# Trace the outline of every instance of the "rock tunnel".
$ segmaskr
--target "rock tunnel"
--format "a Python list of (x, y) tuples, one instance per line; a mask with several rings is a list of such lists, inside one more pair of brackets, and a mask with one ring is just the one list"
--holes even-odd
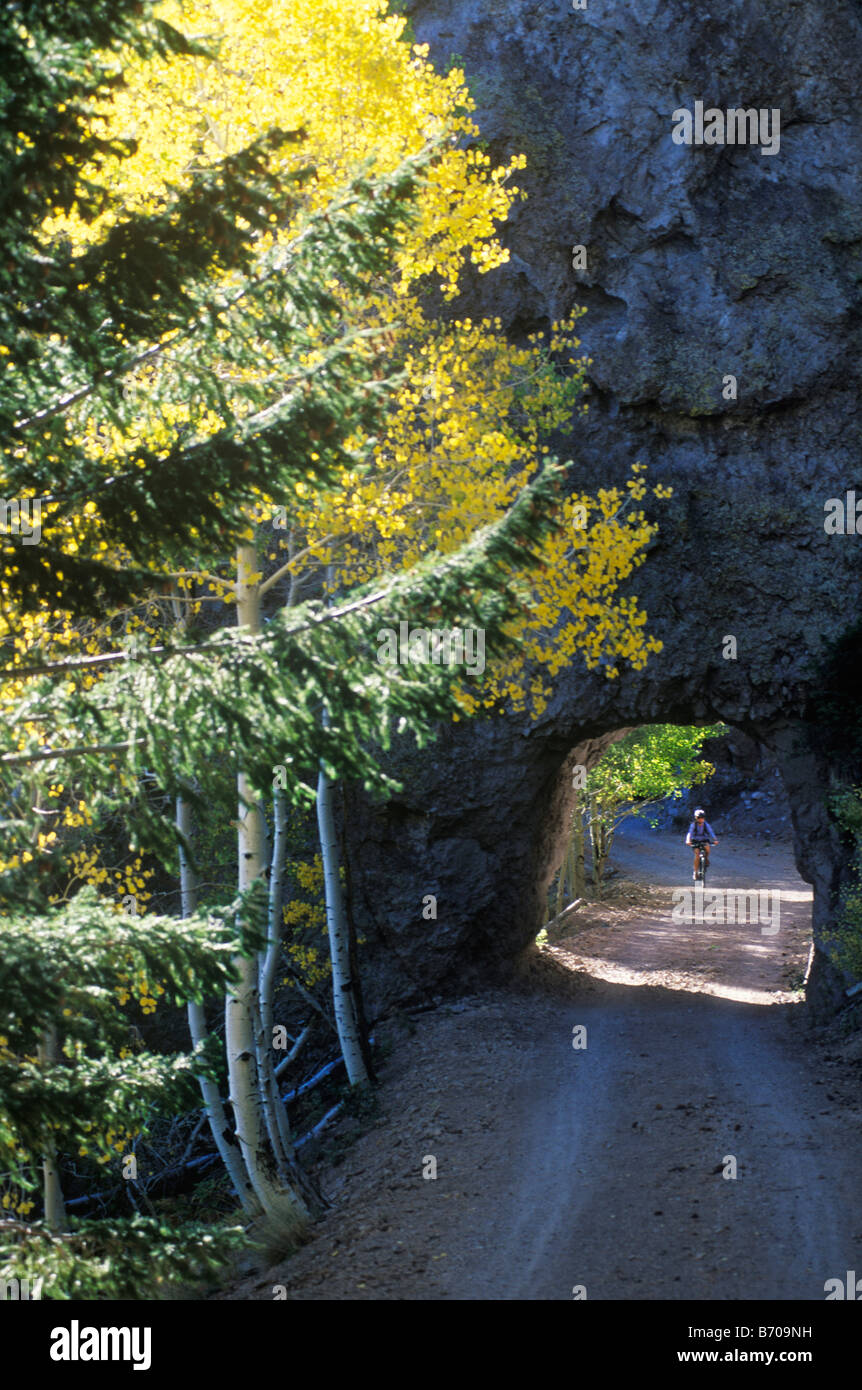
[[(575, 665), (560, 674), (550, 706), (537, 721), (515, 716), (445, 729), (432, 749), (400, 755), (405, 793), (382, 809), (351, 793), (347, 861), (353, 919), (380, 961), (376, 994), (419, 995), (485, 977), (519, 953), (542, 925), (547, 884), (556, 869), (574, 762), (593, 763), (615, 732), (646, 723), (728, 723), (755, 739), (776, 759), (790, 800), (797, 866), (814, 891), (814, 955), (807, 996), (817, 1018), (836, 1008), (844, 984), (825, 950), (848, 855), (829, 802), (836, 788), (862, 783), (857, 717), (861, 547), (851, 492), (862, 496), (859, 383), (862, 264), (862, 192), (857, 84), (862, 57), (862, 9), (852, 0), (810, 3), (728, 0), (709, 15), (686, 0), (590, 0), (583, 11), (558, 0), (420, 0), (402, 7), (439, 64), (457, 55), (477, 100), (476, 118), (492, 158), (527, 153), (523, 201), (503, 232), (511, 260), (500, 272), (472, 278), (457, 313), (496, 314), (515, 338), (582, 305), (581, 349), (589, 358), (589, 411), (558, 444), (578, 488), (621, 485), (635, 461), (674, 494), (651, 511), (660, 531), (632, 584), (664, 649), (642, 669), (610, 681)], [(697, 102), (781, 111), (781, 148), (680, 146), (671, 139), (672, 112)], [(427, 893), (439, 900), (433, 931), (421, 912)], [(585, 247), (585, 269), (573, 270), (574, 245)], [(736, 400), (722, 392), (728, 374), (736, 378)], [(736, 638), (736, 659), (724, 657), (726, 636)], [(828, 527), (840, 501), (844, 527)]]

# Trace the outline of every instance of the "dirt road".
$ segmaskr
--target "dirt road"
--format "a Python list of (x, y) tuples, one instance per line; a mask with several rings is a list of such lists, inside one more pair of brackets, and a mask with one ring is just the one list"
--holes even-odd
[(710, 887), (781, 891), (780, 928), (774, 935), (749, 922), (693, 923), (672, 920), (672, 887), (690, 887), (678, 839), (636, 830), (619, 838), (613, 859), (642, 885), (618, 886), (611, 901), (576, 917), (575, 934), (545, 949), (530, 992), (493, 992), (420, 1016), (412, 1034), (399, 1034), (383, 1074), (382, 1117), (323, 1177), (336, 1206), (300, 1254), (270, 1270), (260, 1271), (223, 1297), (267, 1299), (282, 1284), (289, 1299), (571, 1299), (576, 1288), (592, 1299), (824, 1299), (824, 1281), (862, 1267), (862, 1047), (859, 1038), (822, 1045), (808, 1035), (798, 991), (809, 942), (810, 897), (786, 846), (738, 850), (727, 840), (715, 852)]

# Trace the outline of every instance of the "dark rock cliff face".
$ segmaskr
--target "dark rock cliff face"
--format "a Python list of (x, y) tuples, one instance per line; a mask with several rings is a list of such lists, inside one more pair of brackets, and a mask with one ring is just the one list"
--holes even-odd
[[(674, 497), (654, 509), (660, 532), (634, 585), (665, 648), (644, 670), (610, 682), (574, 666), (559, 680), (553, 702), (538, 722), (509, 718), (447, 731), (430, 754), (405, 756), (406, 790), (399, 802), (380, 812), (350, 799), (349, 869), (354, 920), (372, 945), (382, 945), (374, 994), (426, 992), (487, 974), (516, 953), (541, 926), (546, 887), (557, 865), (573, 763), (594, 761), (615, 731), (646, 722), (728, 721), (764, 745), (779, 763), (790, 802), (799, 870), (815, 887), (815, 938), (826, 938), (845, 855), (825, 800), (839, 779), (862, 780), (856, 758), (814, 729), (830, 653), (842, 638), (846, 662), (858, 661), (852, 634), (859, 610), (862, 535), (825, 533), (825, 502), (862, 488), (858, 389), (862, 266), (862, 143), (857, 97), (862, 60), (862, 4), (855, 0), (731, 0), (713, 6), (684, 0), (589, 0), (584, 12), (560, 0), (421, 0), (405, 7), (439, 67), (456, 54), (478, 101), (477, 119), (495, 157), (524, 150), (530, 165), (520, 181), (530, 195), (507, 224), (510, 265), (469, 285), (467, 309), (498, 314), (516, 336), (583, 304), (582, 349), (590, 358), (590, 410), (561, 447), (581, 488), (623, 481), (635, 460), (648, 465), (650, 481), (672, 484)], [(713, 107), (780, 110), (780, 151), (764, 156), (758, 146), (683, 146), (672, 141), (672, 112), (701, 100)], [(820, 1017), (836, 1004), (842, 983), (820, 949), (816, 952), (808, 997)], [(437, 922), (421, 919), (425, 894), (437, 896)], [(723, 399), (723, 379), (732, 373), (738, 380), (738, 400)], [(575, 244), (587, 248), (587, 270), (571, 269)], [(737, 660), (723, 659), (726, 635), (737, 639)]]

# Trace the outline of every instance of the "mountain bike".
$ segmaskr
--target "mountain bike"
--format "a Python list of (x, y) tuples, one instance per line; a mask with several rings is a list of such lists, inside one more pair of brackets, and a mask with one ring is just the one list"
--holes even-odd
[(705, 852), (706, 841), (695, 843), (695, 856), (694, 881), (705, 885), (708, 862), (708, 858)]

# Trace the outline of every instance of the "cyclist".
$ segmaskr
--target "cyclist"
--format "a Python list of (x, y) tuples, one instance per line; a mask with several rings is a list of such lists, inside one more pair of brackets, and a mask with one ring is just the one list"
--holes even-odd
[(689, 829), (685, 843), (694, 849), (694, 867), (693, 878), (696, 879), (697, 859), (697, 852), (699, 847), (703, 847), (706, 858), (705, 869), (709, 868), (710, 843), (717, 845), (718, 841), (712, 828), (705, 818), (705, 814), (703, 808), (697, 808), (694, 813), (694, 819)]

